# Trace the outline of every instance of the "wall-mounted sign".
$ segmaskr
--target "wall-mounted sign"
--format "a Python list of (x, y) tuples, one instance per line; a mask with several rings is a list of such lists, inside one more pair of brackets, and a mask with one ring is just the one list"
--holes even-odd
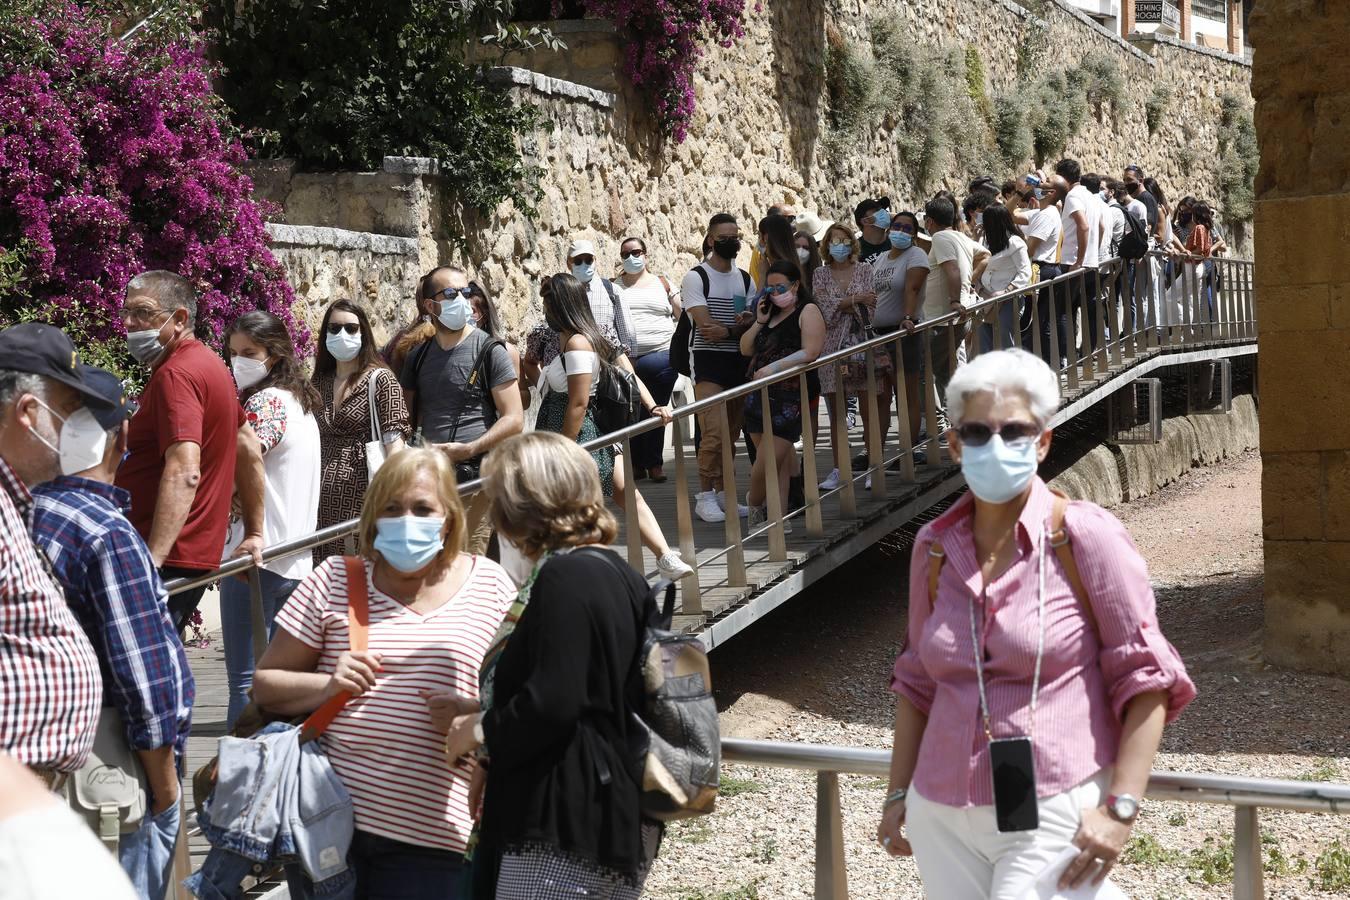
[(1135, 9), (1135, 21), (1140, 24), (1154, 24), (1175, 30), (1180, 28), (1180, 13), (1176, 6), (1165, 0), (1136, 0)]

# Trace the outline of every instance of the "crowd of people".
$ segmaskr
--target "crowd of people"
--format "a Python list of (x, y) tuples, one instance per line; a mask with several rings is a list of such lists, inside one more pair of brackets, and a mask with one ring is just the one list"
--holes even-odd
[[(918, 543), (952, 557), (924, 615), (912, 604), (909, 645), (897, 665), (896, 765), (881, 839), (897, 853), (910, 781), (924, 881), (986, 884), (989, 849), (945, 829), (946, 805), (989, 804), (987, 747), (962, 764), (974, 721), (964, 663), (933, 631), (960, 635), (968, 564), (1022, 608), (1027, 566), (1045, 566), (1039, 523), (1056, 507), (1036, 474), (1069, 342), (1092, 343), (1101, 303), (1132, 303), (1091, 286), (1091, 309), (1051, 288), (1039, 338), (1012, 304), (973, 329), (963, 314), (984, 299), (1080, 270), (1090, 279), (1133, 227), (1174, 258), (1130, 263), (1172, 269), (1205, 285), (1207, 261), (1226, 250), (1208, 205), (1187, 196), (1171, 210), (1158, 184), (1131, 165), (1120, 181), (1100, 179), (1070, 160), (1001, 184), (978, 178), (962, 201), (943, 191), (911, 213), (878, 196), (857, 203), (851, 224), (777, 206), (758, 222), (748, 268), (739, 267), (746, 235), (732, 214), (713, 215), (703, 236), (704, 257), (676, 283), (648, 269), (649, 245), (637, 235), (621, 241), (613, 279), (600, 275), (592, 241), (571, 242), (567, 271), (540, 279), (541, 324), (514, 344), (488, 291), (462, 266), (437, 266), (420, 280), (410, 323), (381, 348), (361, 303), (338, 298), (323, 313), (312, 371), (306, 371), (284, 322), (265, 310), (242, 314), (223, 334), (226, 362), (196, 335), (197, 294), (189, 280), (160, 270), (130, 280), (121, 313), (130, 354), (151, 373), (135, 403), (112, 374), (83, 365), (68, 337), (50, 324), (14, 325), (0, 339), (0, 750), (77, 809), (91, 766), (121, 748), (145, 809), (83, 809), (142, 897), (161, 899), (169, 886), (195, 686), (180, 638), (222, 560), (251, 556), (261, 583), (263, 623), (256, 622), (246, 577), (224, 578), (219, 595), (232, 729), (252, 704), (276, 719), (307, 715), (342, 697), (319, 743), (352, 806), (341, 854), (355, 896), (444, 896), (551, 897), (540, 884), (602, 897), (637, 897), (661, 832), (638, 814), (639, 777), (627, 755), (647, 594), (643, 577), (607, 549), (617, 530), (606, 504), (633, 496), (642, 540), (668, 580), (691, 574), (610, 446), (580, 450), (605, 434), (596, 395), (609, 380), (631, 374), (643, 415), (670, 421), (672, 391), (686, 374), (698, 400), (793, 369), (881, 334), (898, 334), (901, 360), (876, 351), (877, 402), (858, 411), (887, 430), (893, 393), (902, 390), (913, 436), (925, 403), (941, 412), (974, 497), (925, 529)], [(1097, 509), (1074, 503), (1066, 525), (1084, 551), (1088, 605), (1067, 575), (1041, 605), (1077, 607), (1075, 633), (1057, 611), (1045, 701), (1093, 723), (1090, 753), (1055, 736), (1036, 752), (1042, 798), (1139, 797), (1163, 718), (1188, 700), (1184, 668), (1157, 635), (1146, 577), (1119, 524)], [(713, 523), (735, 514), (763, 524), (772, 493), (786, 511), (802, 472), (796, 445), (826, 398), (835, 459), (848, 458), (848, 425), (835, 414), (864, 392), (868, 375), (860, 353), (808, 374), (805, 406), (795, 378), (782, 382), (697, 415), (698, 518)], [(994, 706), (1021, 690), (1026, 629), (988, 619), (1017, 666), (988, 668), (1016, 685), (989, 689)], [(638, 480), (664, 482), (664, 429), (652, 429), (629, 443)], [(193, 882), (201, 897), (238, 896), (238, 859), (224, 858)], [(742, 433), (753, 462), (747, 495), (727, 497), (724, 464)], [(265, 551), (358, 518), (356, 536), (281, 554)], [(1037, 346), (1041, 353), (987, 353), (951, 374), (968, 338), (984, 350)], [(910, 598), (925, 596), (929, 558), (916, 554)], [(1108, 837), (1091, 845), (1108, 867), (1121, 831), (1099, 822)], [(220, 834), (238, 826), (220, 802), (204, 812)], [(1061, 849), (1077, 835), (1077, 818), (1037, 850)], [(291, 865), (287, 873), (302, 896), (320, 879)], [(462, 504), (457, 485), (482, 478), (484, 488)], [(261, 626), (271, 641), (255, 660), (253, 633)], [(183, 577), (191, 586), (168, 596), (165, 584)], [(1161, 302), (1154, 326), (1173, 324)], [(1017, 540), (1036, 550), (1012, 559)], [(838, 468), (820, 486), (839, 487)]]

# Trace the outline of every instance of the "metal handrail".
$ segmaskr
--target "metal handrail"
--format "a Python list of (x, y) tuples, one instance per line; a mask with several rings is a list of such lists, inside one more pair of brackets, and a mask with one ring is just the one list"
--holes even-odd
[[(1081, 286), (1086, 275), (1096, 273), (1116, 280), (1124, 270), (1126, 262), (1118, 257), (1103, 262), (1095, 269), (1080, 269), (975, 302), (959, 312), (954, 311), (919, 324), (911, 333), (900, 330), (874, 337), (794, 367), (750, 382), (674, 409), (673, 422), (681, 423), (727, 403), (790, 381), (804, 383), (805, 374), (861, 356), (866, 356), (869, 379), (869, 395), (875, 395), (873, 353), (886, 350), (903, 338), (920, 335), (958, 323), (978, 323), (997, 316), (999, 305), (1024, 301), (1039, 305), (1039, 299), (1045, 291), (1072, 299), (1074, 282)], [(1144, 340), (1146, 350), (1166, 351), (1173, 346), (1172, 331), (1215, 324), (1192, 319), (1188, 304), (1184, 323), (1134, 322), (1134, 330), (1122, 335), (1113, 325), (1113, 352), (1119, 357), (1121, 343), (1130, 343), (1125, 352), (1131, 360), (1139, 355), (1135, 343), (1147, 331), (1167, 331), (1167, 340), (1151, 344)], [(264, 563), (355, 534), (359, 520), (353, 519), (265, 549), (261, 554)], [(213, 583), (224, 577), (247, 573), (256, 567), (249, 557), (240, 557), (202, 575), (169, 581), (168, 592), (174, 594)], [(628, 443), (636, 436), (667, 427), (660, 418), (650, 418), (582, 444), (587, 452)], [(785, 554), (781, 524), (789, 511), (776, 509), (777, 495), (770, 491), (770, 531), (771, 551), (775, 559)], [(1078, 387), (1077, 368), (1081, 365), (1091, 369), (1099, 353), (1105, 363), (1108, 343), (1104, 338), (1100, 347), (1079, 360), (1075, 353), (1069, 353), (1068, 386)], [(1253, 266), (1249, 259), (1214, 257), (1216, 265), (1239, 270)], [(904, 459), (911, 446), (907, 423), (899, 422), (903, 451), (899, 458)], [(469, 497), (481, 489), (481, 479), (459, 485), (461, 497)], [(1144, 316), (1161, 319), (1160, 310), (1148, 308), (1147, 297), (1122, 298), (1128, 303), (1143, 300)], [(1249, 297), (1238, 305), (1249, 318), (1229, 322), (1249, 326), (1254, 316)], [(735, 555), (736, 545), (750, 538), (737, 532), (738, 542), (730, 541), (731, 526), (729, 522), (728, 545), (721, 553)], [(1179, 255), (1153, 249), (1148, 255), (1159, 260), (1178, 260)], [(842, 489), (848, 515), (852, 515), (852, 485)], [(891, 459), (874, 459), (871, 472), (879, 472)], [(691, 593), (686, 583), (685, 601), (697, 600), (697, 586)], [(1150, 280), (1146, 294), (1153, 292), (1151, 267), (1143, 266)], [(1247, 327), (1239, 337), (1250, 340), (1255, 330)], [(934, 429), (930, 426), (928, 442), (936, 444)], [(630, 560), (640, 548), (630, 543)], [(884, 478), (875, 490), (884, 496)], [(1099, 319), (1098, 335), (1107, 324)], [(636, 509), (626, 510), (635, 522)], [(630, 463), (631, 454), (625, 454), (625, 466)], [(904, 473), (912, 475), (912, 464)], [(874, 442), (869, 434), (868, 447)], [(1216, 336), (1209, 340), (1224, 340)]]
[[(1233, 806), (1235, 811), (1234, 860), (1234, 900), (1261, 900), (1265, 895), (1258, 809), (1262, 808), (1326, 814), (1350, 815), (1350, 785), (1154, 770), (1145, 795), (1151, 799)], [(725, 738), (721, 741), (723, 762), (813, 771), (817, 772), (815, 876), (815, 899), (820, 900), (844, 900), (848, 897), (838, 776), (843, 773), (887, 778), (892, 753), (879, 749)]]

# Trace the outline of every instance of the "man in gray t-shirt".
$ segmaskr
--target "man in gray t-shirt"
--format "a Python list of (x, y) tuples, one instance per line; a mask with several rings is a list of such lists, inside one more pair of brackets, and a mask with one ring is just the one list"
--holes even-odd
[[(467, 273), (457, 267), (438, 267), (421, 282), (419, 306), (435, 325), (435, 336), (408, 352), (400, 379), (423, 444), (444, 451), (454, 465), (459, 481), (476, 479), (482, 456), (503, 440), (523, 430), (524, 418), (515, 368), (506, 347), (469, 323), (473, 316)], [(466, 512), (469, 553), (484, 553), (491, 533), (485, 494), (478, 491)]]

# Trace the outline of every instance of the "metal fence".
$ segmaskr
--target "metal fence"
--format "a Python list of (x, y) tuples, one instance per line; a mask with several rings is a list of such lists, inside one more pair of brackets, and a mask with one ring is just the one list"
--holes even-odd
[[(940, 392), (960, 361), (990, 350), (1019, 345), (1049, 361), (1059, 372), (1066, 403), (1144, 359), (1166, 353), (1255, 341), (1256, 329), (1252, 261), (1236, 259), (1198, 259), (1154, 253), (1135, 264), (1112, 258), (1097, 269), (1079, 270), (974, 303), (967, 308), (923, 322), (912, 331), (922, 352), (922, 442), (911, 429), (910, 400), (900, 374), (916, 343), (905, 330), (874, 336), (802, 365), (677, 408), (673, 425), (675, 532), (682, 557), (695, 570), (681, 582), (681, 614), (704, 614), (699, 566), (725, 560), (725, 585), (734, 588), (747, 586), (745, 543), (767, 535), (768, 560), (787, 560), (786, 523), (800, 517), (810, 538), (824, 536), (823, 500), (834, 498), (833, 520), (851, 520), (859, 516), (858, 491), (867, 489), (877, 501), (887, 498), (887, 467), (896, 463), (901, 484), (914, 482), (919, 470), (951, 466), (951, 457), (939, 437), (942, 430)], [(728, 404), (758, 393), (762, 409), (770, 409), (770, 392), (792, 391), (793, 384), (803, 412), (801, 455), (804, 505), (786, 511), (776, 490), (766, 491), (767, 522), (756, 530), (744, 530), (738, 515), (728, 515), (717, 547), (696, 546), (692, 503), (697, 467), (692, 458), (693, 421), (701, 414), (724, 434), (728, 433)], [(865, 416), (863, 443), (869, 462), (868, 469), (853, 474), (847, 440), (834, 448), (834, 462), (843, 477), (839, 488), (823, 492), (818, 486), (816, 440), (807, 414), (813, 403), (807, 373), (845, 364), (861, 368), (862, 402), (875, 411), (885, 390), (895, 402), (885, 430), (878, 415)], [(627, 484), (623, 513), (628, 560), (644, 572), (631, 446), (634, 437), (666, 426), (657, 419), (648, 419), (585, 444), (587, 450), (619, 445)], [(171, 594), (241, 573), (249, 576), (253, 605), (255, 653), (260, 654), (266, 643), (260, 583), (253, 562), (242, 557), (201, 576), (169, 583)], [(356, 519), (264, 550), (264, 562), (355, 534)], [(734, 437), (722, 442), (722, 475), (727, 498), (739, 498)], [(778, 485), (777, 457), (766, 453), (766, 486)], [(834, 392), (831, 416), (845, 422), (845, 391)], [(459, 486), (466, 501), (482, 487), (478, 480)], [(935, 372), (934, 357), (945, 347), (946, 370)]]
[[(1234, 808), (1234, 900), (1260, 900), (1265, 896), (1259, 813), (1262, 808), (1305, 812), (1350, 815), (1350, 785), (1159, 771), (1152, 774), (1146, 796), (1151, 799), (1226, 805)], [(846, 900), (848, 894), (839, 785), (839, 774), (855, 774), (887, 778), (892, 754), (886, 750), (723, 738), (722, 745), (723, 761), (728, 762), (816, 771), (815, 840), (815, 899), (820, 900)]]

